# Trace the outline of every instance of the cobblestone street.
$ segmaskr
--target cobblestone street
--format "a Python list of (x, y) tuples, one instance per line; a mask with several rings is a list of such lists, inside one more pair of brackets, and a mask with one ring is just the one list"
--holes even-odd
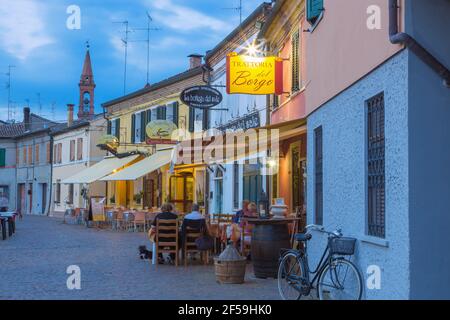
[[(144, 244), (150, 246), (144, 233), (120, 233), (74, 225), (62, 224), (62, 220), (36, 216), (25, 216), (23, 220), (17, 222), (17, 233), (6, 241), (0, 241), (0, 299), (178, 299), (210, 300), (215, 299), (279, 299), (275, 279), (260, 280), (253, 277), (251, 266), (248, 265), (246, 283), (241, 285), (221, 285), (216, 283), (213, 266), (191, 265), (187, 267), (164, 266), (151, 266), (148, 260), (139, 260), (137, 246)], [(67, 277), (66, 268), (71, 265), (78, 265), (81, 269), (81, 290), (68, 290), (66, 284)]]

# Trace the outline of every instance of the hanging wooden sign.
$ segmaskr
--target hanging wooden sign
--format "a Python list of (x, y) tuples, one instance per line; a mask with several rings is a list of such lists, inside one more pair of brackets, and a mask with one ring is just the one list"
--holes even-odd
[(243, 55), (239, 55), (236, 53), (232, 53), (227, 56), (227, 94), (240, 94), (263, 95), (274, 94), (281, 95), (283, 92), (283, 59), (276, 57), (256, 57)]

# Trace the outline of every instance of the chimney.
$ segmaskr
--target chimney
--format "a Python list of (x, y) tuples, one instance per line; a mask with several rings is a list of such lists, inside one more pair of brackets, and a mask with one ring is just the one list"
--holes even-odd
[(202, 61), (203, 55), (197, 54), (192, 54), (187, 57), (189, 57), (190, 65), (190, 69), (193, 69), (198, 67), (202, 65)]
[(74, 109), (74, 104), (67, 104), (67, 126), (70, 127), (73, 125), (74, 113), (73, 115)]
[(30, 109), (29, 107), (25, 107), (23, 110), (24, 117), (23, 120), (24, 125), (25, 129), (25, 131), (29, 131), (31, 127), (30, 118)]

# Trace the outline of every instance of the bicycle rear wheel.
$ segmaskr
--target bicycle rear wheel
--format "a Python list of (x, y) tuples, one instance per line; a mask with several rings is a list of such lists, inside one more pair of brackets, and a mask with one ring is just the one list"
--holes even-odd
[(278, 281), (278, 288), (280, 296), (284, 300), (299, 300), (302, 295), (301, 291), (302, 283), (302, 279), (304, 275), (303, 265), (300, 257), (296, 253), (291, 252), (286, 254), (282, 259), (279, 266), (277, 281)]
[(363, 285), (362, 282), (362, 278), (358, 270), (352, 262), (344, 259), (337, 259), (330, 262), (322, 272), (318, 280), (318, 294), (320, 300), (360, 300), (362, 296)]

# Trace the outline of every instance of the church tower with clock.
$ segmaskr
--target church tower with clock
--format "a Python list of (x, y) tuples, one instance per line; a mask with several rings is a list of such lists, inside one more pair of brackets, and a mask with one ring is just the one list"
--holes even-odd
[(94, 108), (94, 90), (96, 86), (94, 80), (92, 69), (90, 54), (90, 47), (87, 43), (87, 49), (80, 81), (79, 84), (79, 89), (80, 95), (79, 104), (78, 119), (92, 119), (95, 113)]

